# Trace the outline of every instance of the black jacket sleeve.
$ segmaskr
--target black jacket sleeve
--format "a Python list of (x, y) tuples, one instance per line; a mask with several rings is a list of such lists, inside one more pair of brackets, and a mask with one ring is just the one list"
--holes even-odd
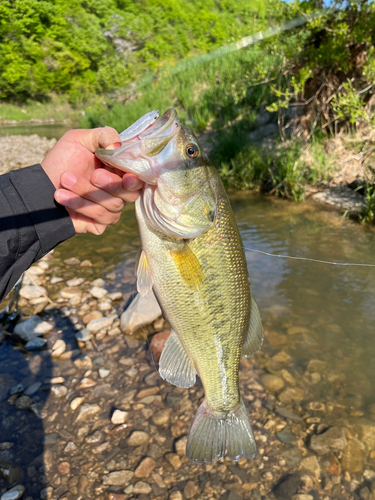
[(0, 301), (9, 293), (23, 272), (29, 268), (31, 264), (42, 257), (60, 243), (75, 235), (74, 226), (66, 209), (54, 200), (55, 188), (47, 175), (39, 164), (0, 175)]

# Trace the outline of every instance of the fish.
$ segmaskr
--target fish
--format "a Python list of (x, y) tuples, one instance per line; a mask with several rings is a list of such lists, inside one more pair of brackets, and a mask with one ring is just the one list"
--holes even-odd
[(172, 330), (166, 342), (159, 361), (159, 373), (163, 379), (179, 387), (188, 388), (194, 386), (198, 374), (203, 385), (205, 396), (193, 419), (187, 439), (186, 454), (189, 459), (198, 464), (210, 463), (224, 457), (226, 452), (231, 460), (238, 461), (241, 457), (252, 458), (256, 455), (256, 444), (247, 412), (239, 390), (239, 365), (241, 357), (251, 356), (261, 347), (263, 340), (263, 329), (259, 310), (252, 293), (243, 245), (228, 198), (217, 171), (202, 148), (192, 130), (181, 123), (172, 107), (135, 137), (129, 138), (116, 150), (99, 149), (94, 153), (105, 165), (136, 174), (145, 183), (140, 196), (136, 203), (136, 212), (142, 248), (137, 268), (137, 290), (144, 296), (152, 289)]

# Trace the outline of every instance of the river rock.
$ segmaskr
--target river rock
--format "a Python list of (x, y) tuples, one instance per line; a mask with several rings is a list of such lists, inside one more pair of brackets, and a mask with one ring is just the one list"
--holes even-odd
[(361, 428), (362, 434), (362, 441), (368, 450), (375, 450), (375, 422), (370, 421), (368, 420), (362, 419), (359, 424)]
[(125, 423), (126, 420), (128, 416), (128, 412), (117, 409), (113, 412), (111, 419), (111, 422), (115, 425), (119, 425)]
[(187, 482), (183, 491), (184, 495), (185, 498), (188, 499), (194, 498), (200, 491), (199, 487), (198, 486), (195, 481), (191, 481), (191, 480)]
[(283, 380), (279, 377), (275, 375), (269, 374), (263, 374), (261, 377), (261, 382), (266, 389), (270, 392), (277, 392), (284, 388), (285, 384)]
[(311, 456), (303, 459), (300, 463), (300, 469), (309, 473), (313, 475), (317, 480), (320, 478), (321, 472), (321, 468), (316, 456)]
[(187, 436), (183, 436), (175, 442), (175, 449), (178, 455), (183, 456), (187, 455), (186, 454), (186, 448), (187, 440)]
[(91, 341), (92, 336), (90, 332), (87, 328), (83, 328), (82, 330), (78, 331), (75, 335), (76, 340), (79, 342), (88, 342), (90, 339)]
[(51, 388), (51, 392), (54, 396), (58, 398), (62, 398), (66, 396), (68, 392), (68, 390), (66, 386), (62, 385), (53, 385)]
[(31, 385), (26, 389), (24, 393), (29, 396), (31, 396), (37, 392), (42, 385), (42, 383), (40, 382), (35, 382), (35, 383)]
[(181, 465), (182, 465), (180, 456), (178, 454), (172, 453), (167, 453), (165, 456), (166, 460), (171, 464), (174, 470), (176, 470), (180, 469)]
[(1, 496), (1, 500), (16, 500), (20, 499), (23, 495), (25, 491), (25, 490), (24, 486), (20, 485), (16, 485)]
[(111, 315), (111, 316), (90, 320), (86, 327), (90, 333), (96, 333), (100, 330), (102, 329), (109, 328), (117, 317), (117, 315)]
[(133, 447), (140, 446), (144, 444), (149, 443), (148, 442), (150, 438), (149, 434), (143, 431), (133, 431), (131, 435), (128, 437), (127, 441), (127, 445)]
[(54, 344), (52, 348), (52, 351), (51, 356), (54, 357), (58, 357), (66, 351), (66, 344), (64, 340), (60, 339), (58, 339)]
[(155, 425), (160, 426), (165, 426), (169, 421), (172, 411), (171, 407), (166, 409), (163, 409), (154, 413), (152, 417), (152, 421)]
[(46, 290), (44, 287), (32, 285), (26, 285), (21, 288), (20, 292), (20, 296), (26, 299), (32, 299), (41, 297), (46, 295)]
[(347, 186), (342, 185), (340, 186), (336, 186), (315, 194), (312, 197), (314, 200), (326, 203), (332, 205), (336, 206), (344, 210), (349, 210), (358, 211), (365, 207), (366, 204), (364, 196), (357, 192), (351, 189)]
[(143, 459), (136, 469), (134, 474), (136, 478), (142, 478), (149, 477), (151, 473), (157, 465), (155, 461), (151, 458), (149, 457), (145, 457), (147, 458)]
[(23, 477), (23, 474), (20, 468), (15, 466), (10, 463), (6, 462), (0, 462), (0, 477), (6, 480), (8, 484), (11, 484), (20, 481), (22, 481)]
[(70, 406), (73, 411), (75, 410), (84, 402), (85, 398), (86, 397), (76, 397), (71, 401)]
[(108, 298), (112, 301), (122, 300), (121, 299), (123, 298), (123, 294), (120, 292), (113, 292), (108, 294)]
[(295, 472), (295, 473), (287, 476), (280, 481), (277, 485), (274, 490), (274, 494), (277, 500), (290, 500), (294, 494), (296, 494), (300, 486), (301, 482), (301, 472)]
[(90, 405), (85, 405), (81, 406), (80, 411), (77, 417), (76, 422), (81, 421), (88, 421), (92, 419), (94, 415), (95, 415), (102, 410), (101, 409), (97, 404), (94, 404)]
[(322, 434), (316, 435), (312, 435), (310, 443), (310, 448), (314, 451), (319, 455), (323, 455), (330, 452), (334, 452), (343, 451), (347, 447), (348, 443), (346, 438), (344, 429), (339, 427), (332, 427)]
[(43, 348), (47, 343), (47, 340), (43, 338), (39, 337), (36, 337), (32, 339), (25, 344), (25, 349), (29, 351), (39, 350)]
[(17, 324), (14, 330), (13, 334), (26, 343), (36, 337), (41, 336), (51, 331), (53, 327), (50, 323), (41, 320), (40, 316), (33, 316), (28, 319), (24, 321)]
[(141, 481), (138, 482), (134, 484), (133, 493), (136, 494), (145, 494), (147, 495), (151, 493), (152, 489), (148, 483)]
[(310, 372), (318, 372), (320, 373), (325, 371), (327, 366), (327, 363), (323, 361), (315, 359), (311, 359), (313, 360), (310, 360), (307, 366), (307, 370)]
[(84, 278), (75, 278), (68, 280), (66, 283), (68, 287), (73, 287), (80, 286), (85, 281)]
[(110, 370), (104, 368), (100, 368), (98, 371), (100, 378), (105, 378), (110, 374)]
[(150, 350), (156, 362), (159, 362), (160, 357), (165, 345), (166, 340), (167, 340), (171, 333), (171, 332), (172, 331), (169, 330), (158, 333), (156, 333), (152, 338), (150, 344)]
[(121, 328), (124, 333), (134, 333), (140, 326), (149, 325), (162, 315), (160, 307), (152, 290), (144, 297), (139, 294), (138, 293), (127, 309), (122, 313), (120, 323)]
[(90, 291), (91, 295), (96, 298), (98, 299), (102, 299), (104, 296), (108, 294), (108, 291), (101, 287), (95, 286), (90, 289)]
[(304, 399), (304, 390), (299, 388), (288, 388), (281, 392), (278, 397), (279, 399), (282, 403), (290, 403), (294, 401), (300, 401)]
[(110, 473), (103, 478), (103, 483), (104, 485), (113, 486), (128, 486), (129, 482), (133, 477), (134, 476), (134, 472), (130, 470), (121, 470), (119, 471), (115, 471)]
[(349, 440), (348, 444), (343, 454), (341, 462), (342, 469), (351, 473), (355, 473), (362, 472), (363, 468), (363, 453), (359, 445), (359, 441), (357, 444), (357, 440)]
[(100, 311), (96, 310), (93, 311), (87, 314), (83, 317), (83, 321), (86, 326), (91, 320), (98, 319), (103, 317), (103, 315)]

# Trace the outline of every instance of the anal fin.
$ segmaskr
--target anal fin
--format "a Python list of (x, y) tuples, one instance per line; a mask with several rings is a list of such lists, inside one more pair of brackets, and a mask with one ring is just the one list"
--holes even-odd
[(136, 272), (137, 280), (137, 290), (143, 297), (146, 296), (151, 289), (153, 285), (151, 276), (148, 262), (147, 257), (143, 249), (140, 255), (138, 264)]
[(172, 384), (184, 388), (188, 388), (194, 385), (196, 378), (196, 371), (192, 362), (188, 356), (177, 335), (174, 331), (172, 331), (166, 342), (165, 346), (162, 352), (159, 363), (159, 372), (161, 377)]
[(245, 358), (256, 353), (262, 345), (263, 341), (263, 328), (259, 310), (256, 301), (251, 293), (251, 302), (250, 321), (248, 331), (242, 347), (241, 356)]

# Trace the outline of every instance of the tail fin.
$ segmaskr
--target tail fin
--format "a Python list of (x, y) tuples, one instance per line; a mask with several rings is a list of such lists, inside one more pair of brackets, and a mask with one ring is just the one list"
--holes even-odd
[(198, 409), (192, 423), (189, 433), (187, 442), (186, 453), (188, 458), (197, 464), (210, 463), (216, 458), (219, 459), (223, 458), (227, 448), (229, 458), (234, 461), (238, 461), (241, 457), (252, 458), (256, 455), (256, 446), (254, 437), (249, 420), (246, 409), (242, 400), (237, 408), (233, 411), (225, 415), (215, 413), (207, 404), (205, 399)]

